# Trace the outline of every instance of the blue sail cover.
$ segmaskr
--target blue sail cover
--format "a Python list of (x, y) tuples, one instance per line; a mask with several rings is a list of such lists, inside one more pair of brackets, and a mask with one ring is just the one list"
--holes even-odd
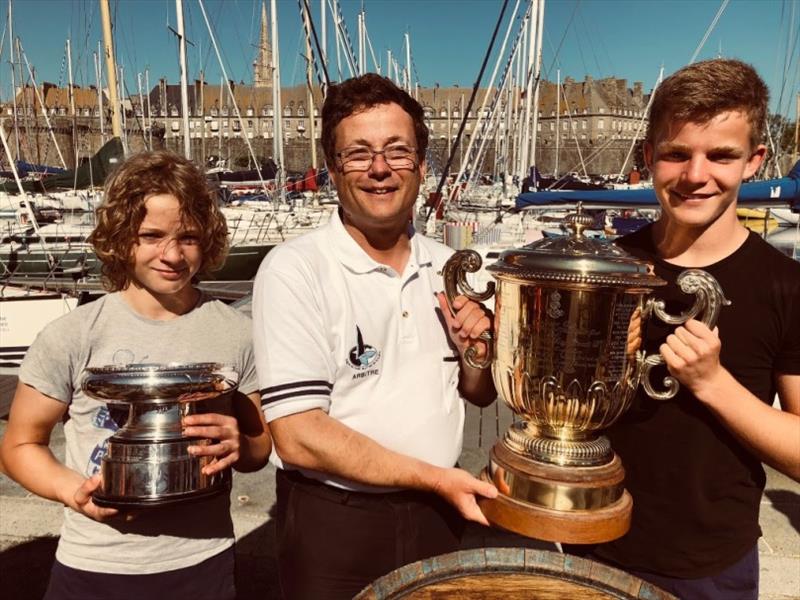
[(16, 166), (20, 177), (24, 177), (31, 172), (45, 174), (60, 174), (66, 172), (66, 169), (50, 166), (34, 164), (19, 160), (16, 160)]
[[(517, 210), (541, 207), (573, 206), (580, 202), (585, 206), (591, 206), (599, 208), (614, 208), (659, 206), (653, 188), (648, 189), (571, 191), (565, 190), (530, 192), (519, 194), (514, 205)], [(738, 207), (778, 207), (789, 206), (793, 212), (800, 213), (800, 162), (798, 162), (784, 178), (745, 183), (741, 185), (738, 198)]]

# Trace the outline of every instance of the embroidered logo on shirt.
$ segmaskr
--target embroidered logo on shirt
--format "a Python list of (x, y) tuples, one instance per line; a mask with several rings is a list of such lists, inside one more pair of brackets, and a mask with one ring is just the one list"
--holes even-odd
[(362, 333), (357, 325), (356, 330), (356, 345), (349, 351), (347, 361), (350, 366), (358, 371), (353, 378), (359, 378), (378, 374), (377, 364), (381, 356), (380, 351), (364, 342)]

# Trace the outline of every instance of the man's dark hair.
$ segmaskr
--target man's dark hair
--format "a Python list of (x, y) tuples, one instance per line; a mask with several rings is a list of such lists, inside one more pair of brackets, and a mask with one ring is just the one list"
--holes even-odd
[(335, 168), (335, 158), (336, 148), (335, 129), (342, 120), (353, 114), (381, 105), (395, 103), (409, 114), (414, 124), (417, 153), (420, 160), (424, 160), (428, 144), (429, 133), (424, 118), (424, 113), (421, 105), (405, 91), (397, 86), (388, 78), (372, 73), (368, 73), (361, 76), (355, 77), (330, 87), (322, 108), (322, 126), (321, 141), (329, 169)]
[(671, 122), (706, 123), (721, 113), (729, 111), (740, 111), (745, 115), (751, 126), (750, 135), (751, 148), (755, 148), (763, 139), (766, 122), (769, 97), (768, 88), (753, 67), (741, 61), (733, 59), (713, 59), (686, 66), (670, 76), (656, 89), (649, 116), (649, 122), (646, 137), (647, 142), (655, 144), (658, 137)]

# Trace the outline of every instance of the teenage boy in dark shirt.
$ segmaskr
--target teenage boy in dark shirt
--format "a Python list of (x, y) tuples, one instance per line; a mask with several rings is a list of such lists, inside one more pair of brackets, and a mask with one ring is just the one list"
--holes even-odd
[[(800, 266), (741, 225), (735, 214), (740, 183), (755, 174), (767, 153), (762, 141), (767, 113), (768, 89), (753, 68), (739, 61), (718, 59), (691, 65), (670, 76), (655, 93), (645, 145), (645, 157), (662, 210), (659, 221), (617, 242), (629, 252), (654, 263), (656, 273), (671, 284), (657, 292), (673, 315), (693, 304), (675, 285), (676, 276), (687, 268), (701, 268), (716, 277), (731, 305), (723, 308), (715, 330), (693, 319), (675, 330), (654, 318), (647, 326), (648, 351), (661, 351), (669, 370), (681, 383), (680, 394), (672, 401), (658, 402), (640, 392), (631, 409), (608, 433), (626, 468), (626, 486), (635, 499), (632, 526), (626, 537), (592, 549), (592, 556), (617, 565), (685, 599), (758, 598), (759, 505), (766, 481), (762, 461), (798, 481), (800, 477)], [(771, 406), (777, 392), (781, 409)]]

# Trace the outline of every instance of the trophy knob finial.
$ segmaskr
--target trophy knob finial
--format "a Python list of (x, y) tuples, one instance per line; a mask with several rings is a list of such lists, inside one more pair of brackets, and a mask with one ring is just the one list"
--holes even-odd
[(590, 215), (583, 212), (583, 208), (582, 203), (577, 203), (576, 212), (568, 214), (564, 219), (564, 224), (577, 236), (582, 236), (583, 230), (592, 226), (594, 222), (594, 218)]

